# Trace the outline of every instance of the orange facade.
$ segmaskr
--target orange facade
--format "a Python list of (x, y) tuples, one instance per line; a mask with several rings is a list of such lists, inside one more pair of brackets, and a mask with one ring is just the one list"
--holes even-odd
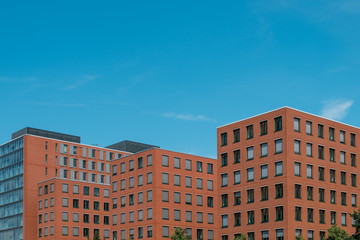
[(331, 225), (336, 224), (350, 233), (354, 231), (349, 213), (357, 209), (359, 202), (358, 180), (360, 172), (357, 167), (359, 152), (357, 145), (359, 143), (360, 129), (299, 111), (287, 107), (217, 128), (218, 148), (220, 223), (219, 222), (220, 235), (219, 239), (233, 239), (234, 235), (244, 233), (250, 239), (294, 239), (296, 235), (300, 234), (307, 239), (325, 239), (326, 231)]

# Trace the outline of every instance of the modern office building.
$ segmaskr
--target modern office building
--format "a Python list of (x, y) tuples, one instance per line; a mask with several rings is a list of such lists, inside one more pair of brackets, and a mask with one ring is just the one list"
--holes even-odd
[(350, 215), (359, 205), (359, 178), (360, 172), (358, 166), (360, 129), (344, 124), (286, 107), (217, 128), (219, 197), (220, 207), (219, 239), (226, 240), (232, 240), (237, 234), (244, 233), (250, 240), (267, 239), (293, 239), (300, 234), (307, 239), (325, 239), (326, 230), (335, 223), (349, 233), (354, 231)]
[(11, 141), (0, 146), (0, 240), (69, 239), (91, 239), (97, 231), (102, 239), (168, 239), (176, 227), (183, 227), (190, 236), (206, 239), (215, 239), (217, 233), (216, 170), (216, 160), (164, 150), (156, 146), (126, 141), (120, 142), (104, 148), (81, 144), (80, 137), (30, 128), (25, 128), (13, 134)]

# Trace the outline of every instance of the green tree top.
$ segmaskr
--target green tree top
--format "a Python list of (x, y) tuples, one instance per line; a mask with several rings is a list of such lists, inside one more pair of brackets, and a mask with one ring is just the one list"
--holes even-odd
[(240, 236), (235, 237), (234, 240), (246, 240), (246, 238), (245, 234), (241, 233)]
[(191, 238), (186, 235), (185, 229), (184, 229), (177, 227), (175, 230), (174, 234), (171, 237), (172, 240), (190, 240)]
[(331, 226), (333, 227), (328, 228), (328, 238), (327, 236), (326, 240), (346, 240), (348, 237), (348, 235), (345, 230), (344, 230), (340, 228), (335, 225)]

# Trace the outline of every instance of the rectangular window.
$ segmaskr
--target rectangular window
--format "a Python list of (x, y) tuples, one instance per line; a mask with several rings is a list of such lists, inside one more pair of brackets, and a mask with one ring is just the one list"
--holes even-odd
[(264, 208), (266, 209), (261, 209), (261, 223), (265, 223), (269, 221), (269, 213), (268, 208)]
[(268, 144), (266, 143), (264, 143), (260, 145), (261, 147), (261, 157), (266, 157), (268, 154)]
[(318, 168), (319, 172), (319, 180), (324, 181), (325, 179), (325, 175), (324, 171), (325, 173), (324, 167), (320, 167)]
[(162, 166), (164, 166), (168, 167), (169, 165), (169, 157), (165, 155), (162, 155)]
[(281, 131), (282, 129), (282, 118), (281, 116), (279, 117), (274, 118), (275, 124), (275, 131)]
[(240, 129), (235, 129), (234, 131), (233, 129), (234, 143), (240, 142)]
[(236, 163), (240, 163), (240, 150), (235, 150), (234, 152), (233, 150), (234, 158), (234, 165)]
[(356, 194), (353, 194), (351, 195), (352, 199), (351, 197), (352, 207), (356, 207), (357, 205), (357, 195)]
[(332, 190), (330, 190), (330, 203), (335, 204), (336, 204), (336, 191)]
[(323, 125), (319, 124), (318, 125), (318, 136), (319, 138), (323, 138)]
[(283, 219), (284, 214), (283, 213), (283, 206), (278, 206), (280, 207), (276, 207), (276, 221), (282, 221)]
[(266, 135), (267, 133), (267, 121), (264, 121), (260, 122), (260, 135)]
[(314, 235), (313, 230), (308, 230), (308, 240), (314, 240), (313, 235), (313, 233)]
[(221, 186), (224, 187), (228, 186), (228, 178), (227, 174), (222, 174), (221, 177)]
[(169, 174), (167, 173), (162, 173), (162, 183), (165, 184), (169, 184)]
[(147, 166), (152, 166), (152, 155), (148, 155), (147, 158)]
[(324, 159), (324, 147), (322, 146), (318, 146), (318, 158), (320, 159)]
[(227, 133), (225, 132), (226, 133), (221, 133), (221, 146), (226, 146), (227, 144)]
[(296, 154), (300, 154), (300, 141), (298, 140), (294, 140), (294, 153)]
[(239, 213), (234, 213), (234, 226), (240, 226), (241, 224), (241, 213), (237, 212)]
[(351, 157), (351, 166), (356, 167), (356, 154), (353, 154), (352, 152)]
[(335, 172), (336, 174), (335, 170), (331, 169), (330, 170), (330, 181), (331, 183), (335, 183)]
[(346, 172), (342, 172), (341, 170), (341, 183), (342, 185), (346, 185)]
[(234, 174), (234, 184), (240, 184), (240, 171), (235, 171)]
[(279, 176), (283, 175), (283, 163), (281, 160), (280, 162), (276, 162), (275, 165), (275, 176)]
[(330, 213), (331, 219), (331, 224), (334, 225), (336, 224), (336, 212), (335, 211), (331, 211)]
[(313, 222), (313, 209), (312, 208), (308, 208), (307, 211), (307, 218), (308, 222)]
[(313, 166), (311, 165), (307, 165), (307, 178), (313, 178), (313, 170), (312, 172)]
[(351, 174), (351, 186), (356, 187), (356, 174)]
[(342, 226), (346, 226), (347, 225), (346, 218), (347, 213), (341, 213), (341, 222)]
[(297, 184), (295, 184), (295, 198), (301, 199), (301, 185)]
[(295, 176), (301, 176), (301, 163), (297, 162), (295, 162)]
[(309, 200), (313, 200), (313, 187), (311, 186), (307, 186), (307, 199)]
[(345, 152), (344, 151), (340, 151), (340, 163), (342, 164), (346, 164), (345, 159)]
[(247, 139), (252, 139), (253, 137), (253, 125), (250, 125), (246, 127), (247, 131)]
[(221, 153), (221, 166), (227, 166), (228, 164), (228, 162), (227, 153), (223, 153), (222, 155)]
[(254, 189), (250, 189), (248, 190), (247, 191), (247, 198), (248, 202), (247, 200), (248, 203), (253, 203), (254, 201)]
[(345, 131), (341, 130), (340, 131), (340, 143), (345, 143)]
[(312, 144), (310, 143), (306, 143), (306, 152), (307, 156), (312, 157)]
[(276, 193), (275, 197), (276, 199), (278, 198), (282, 198), (283, 196), (283, 184), (277, 184), (275, 185)]
[(228, 226), (228, 215), (224, 215), (220, 216), (222, 217), (222, 228), (227, 228)]
[(185, 168), (186, 170), (190, 170), (191, 172), (192, 169), (191, 164), (191, 160), (190, 159), (186, 159), (185, 162)]
[(202, 172), (202, 162), (198, 161), (196, 161), (196, 171), (198, 172)]
[(345, 205), (347, 205), (346, 202), (346, 193), (345, 192), (341, 192), (341, 205), (347, 206)]
[(192, 186), (192, 177), (188, 176), (185, 176), (185, 186), (191, 188)]
[(142, 169), (143, 167), (143, 159), (144, 158), (140, 157), (138, 159), (138, 169)]
[(294, 131), (300, 132), (300, 119), (298, 118), (294, 118)]
[(261, 201), (265, 201), (268, 200), (268, 186), (263, 186), (265, 187), (261, 187)]
[(134, 160), (130, 160), (129, 163), (129, 171), (133, 171), (134, 169)]
[(180, 158), (176, 157), (174, 157), (174, 168), (180, 169)]
[(209, 163), (207, 163), (207, 173), (209, 174), (213, 174), (213, 164)]
[(277, 154), (282, 153), (283, 149), (282, 143), (282, 139), (277, 139), (279, 140), (275, 140), (275, 154)]
[(329, 158), (330, 162), (334, 162), (335, 160), (335, 149), (330, 148), (329, 151)]
[(262, 165), (261, 168), (261, 179), (264, 179), (268, 178), (268, 165)]
[(247, 150), (247, 160), (253, 160), (254, 158), (254, 148), (252, 147), (248, 147)]
[(247, 212), (248, 216), (248, 225), (253, 224), (254, 224), (255, 220), (255, 215), (253, 210), (251, 211), (249, 211)]
[(301, 221), (301, 209), (303, 208), (299, 207), (295, 207), (295, 220), (297, 221)]
[(312, 122), (308, 121), (306, 121), (306, 134), (311, 135), (312, 135)]
[(228, 195), (226, 194), (222, 194), (221, 197), (222, 202), (221, 207), (223, 207), (223, 208), (228, 206)]
[(234, 205), (240, 205), (241, 203), (241, 193), (239, 190), (238, 192), (234, 192)]
[(335, 141), (334, 136), (334, 128), (330, 127), (329, 128), (329, 140), (334, 141)]
[(254, 168), (248, 168), (247, 171), (247, 181), (250, 182), (250, 181), (254, 181)]
[(350, 136), (350, 142), (351, 146), (354, 146), (355, 148), (356, 144), (356, 140), (355, 142), (356, 136), (354, 133), (351, 133)]
[(319, 202), (325, 202), (325, 189), (321, 188), (319, 188)]

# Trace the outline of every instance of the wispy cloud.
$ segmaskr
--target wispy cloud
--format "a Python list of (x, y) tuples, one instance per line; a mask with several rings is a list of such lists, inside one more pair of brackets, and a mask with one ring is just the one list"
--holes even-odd
[(86, 75), (82, 75), (79, 80), (75, 81), (74, 83), (69, 85), (64, 88), (62, 89), (66, 91), (67, 91), (75, 89), (85, 85), (88, 83), (93, 81), (99, 77), (98, 75), (92, 75), (84, 74)]
[(0, 76), (0, 82), (32, 82), (37, 81), (37, 77), (12, 77), (4, 76)]
[(88, 106), (86, 104), (74, 103), (59, 103), (43, 102), (26, 102), (26, 104), (37, 105), (45, 106), (60, 107), (84, 107)]
[(190, 114), (186, 114), (168, 113), (162, 113), (161, 116), (163, 117), (176, 119), (188, 121), (203, 121), (216, 122), (216, 120), (207, 117), (207, 116), (199, 114), (197, 115)]
[(321, 113), (322, 116), (327, 118), (335, 120), (339, 120), (339, 121), (345, 118), (348, 113), (348, 111), (353, 104), (353, 101), (349, 100), (345, 101), (337, 100), (333, 101), (327, 101), (323, 103), (324, 105), (322, 110)]

